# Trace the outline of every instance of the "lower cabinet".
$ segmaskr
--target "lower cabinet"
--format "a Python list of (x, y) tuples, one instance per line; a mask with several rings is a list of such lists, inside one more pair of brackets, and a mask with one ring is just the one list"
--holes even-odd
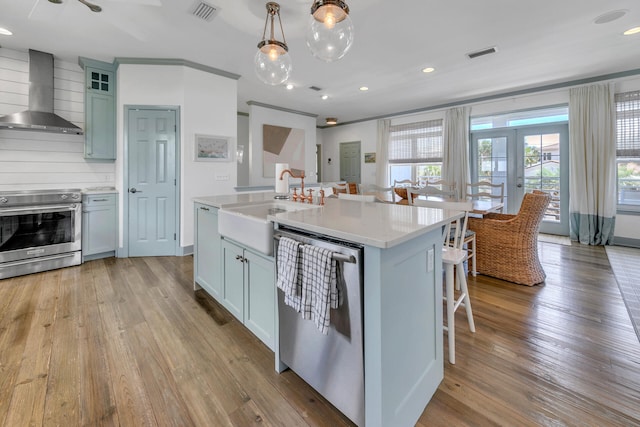
[(264, 256), (222, 238), (221, 243), (223, 273), (222, 275), (223, 293), (222, 304), (239, 320), (271, 349), (275, 351), (275, 270), (273, 258)]
[(222, 297), (221, 262), (220, 254), (221, 240), (218, 230), (218, 209), (213, 207), (195, 203), (195, 210), (194, 214), (195, 224), (194, 263), (194, 280), (196, 284), (203, 288), (212, 296), (220, 301)]
[(117, 219), (116, 198), (117, 194), (113, 193), (107, 193), (103, 194), (83, 195), (82, 218), (82, 257), (84, 261), (112, 256), (114, 256), (117, 248)]

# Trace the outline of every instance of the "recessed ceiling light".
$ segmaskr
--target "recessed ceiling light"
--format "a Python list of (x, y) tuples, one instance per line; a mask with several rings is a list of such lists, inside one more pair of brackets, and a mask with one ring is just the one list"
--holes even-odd
[(431, 67), (425, 67), (427, 68), (423, 68), (422, 71), (424, 73), (430, 73), (435, 71), (435, 68)]
[(5, 28), (1, 27), (0, 28), (0, 35), (5, 35), (10, 36), (14, 34), (9, 30)]
[(336, 125), (337, 123), (337, 118), (333, 118), (330, 117), (326, 118), (326, 124), (329, 125)]
[(620, 18), (624, 16), (628, 11), (623, 9), (621, 10), (616, 10), (605, 13), (597, 17), (594, 21), (595, 24), (603, 24), (611, 22)]
[(325, 100), (329, 98), (329, 96), (325, 94), (320, 97), (322, 98), (320, 99)]
[(640, 27), (635, 27), (627, 30), (622, 34), (626, 35), (632, 35), (640, 33)]
[(368, 91), (369, 89), (368, 87), (364, 86), (363, 86), (358, 89), (361, 91)]
[(292, 90), (294, 88), (293, 84), (290, 84), (290, 83), (286, 85), (286, 89), (288, 90)]

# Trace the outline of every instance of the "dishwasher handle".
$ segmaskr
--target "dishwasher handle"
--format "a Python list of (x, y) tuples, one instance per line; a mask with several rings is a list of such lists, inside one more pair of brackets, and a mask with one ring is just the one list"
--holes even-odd
[[(333, 253), (333, 258), (337, 261), (339, 261), (349, 263), (356, 263), (356, 258), (352, 255), (347, 255), (336, 252)], [(280, 235), (274, 235), (273, 237), (274, 239), (279, 241), (282, 236)], [(305, 243), (299, 242), (299, 244), (303, 244)]]

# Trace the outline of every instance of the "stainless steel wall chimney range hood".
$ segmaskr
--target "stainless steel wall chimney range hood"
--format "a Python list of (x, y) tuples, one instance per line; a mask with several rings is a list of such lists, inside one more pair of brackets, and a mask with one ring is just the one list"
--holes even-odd
[(0, 117), (0, 128), (20, 130), (42, 131), (56, 133), (84, 134), (82, 129), (54, 113), (54, 73), (53, 58), (51, 54), (29, 49), (29, 110)]

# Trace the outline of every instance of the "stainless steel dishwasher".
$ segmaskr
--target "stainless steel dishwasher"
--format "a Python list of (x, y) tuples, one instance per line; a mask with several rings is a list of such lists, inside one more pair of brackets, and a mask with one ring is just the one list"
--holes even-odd
[(364, 366), (363, 333), (363, 281), (362, 246), (340, 241), (324, 236), (315, 235), (304, 231), (281, 226), (275, 233), (276, 251), (279, 238), (285, 236), (298, 241), (303, 244), (323, 247), (333, 251), (335, 257), (340, 263), (343, 276), (343, 301), (338, 309), (330, 309), (330, 332), (325, 336), (317, 329), (313, 321), (303, 319), (300, 313), (285, 304), (283, 292), (278, 289), (279, 345), (280, 360), (316, 390), (358, 426), (364, 426)]

